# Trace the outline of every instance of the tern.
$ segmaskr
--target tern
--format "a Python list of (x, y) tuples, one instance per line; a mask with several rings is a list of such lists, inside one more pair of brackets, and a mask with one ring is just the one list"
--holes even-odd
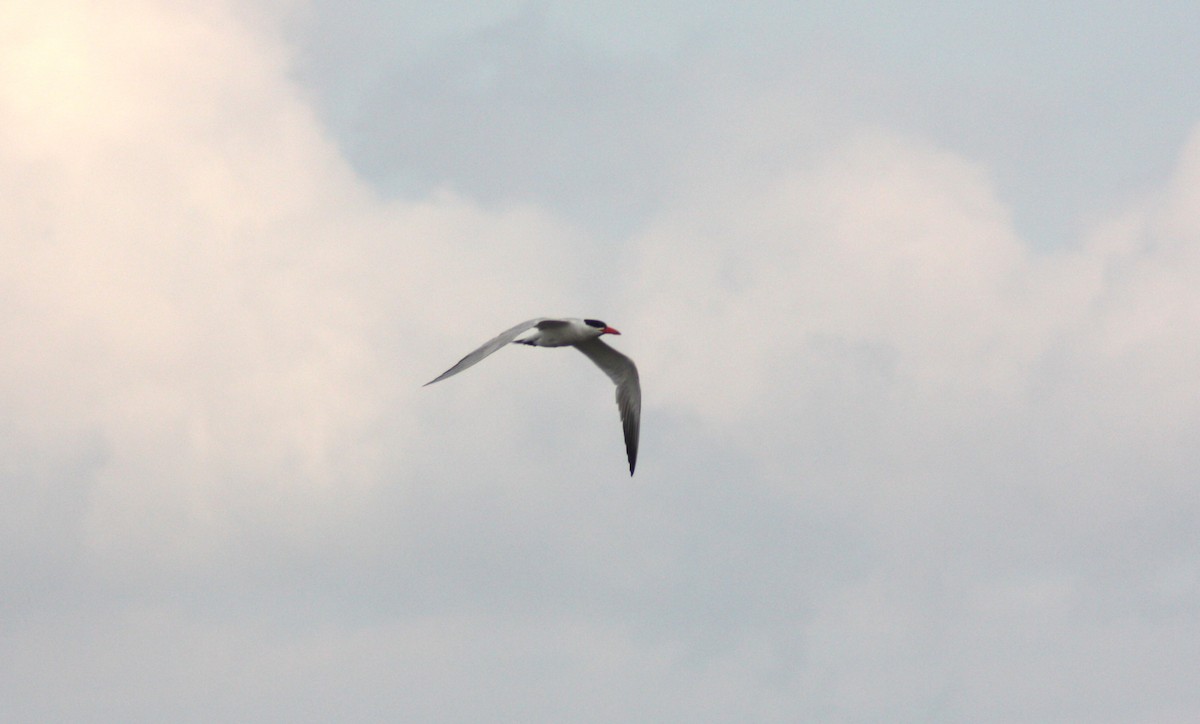
[(604, 334), (620, 335), (619, 331), (596, 319), (554, 318), (541, 317), (523, 322), (505, 331), (467, 355), (452, 367), (425, 385), (430, 385), (460, 373), (510, 343), (541, 347), (573, 346), (594, 362), (616, 385), (616, 399), (622, 421), (627, 455), (631, 477), (634, 472), (638, 450), (641, 397), (639, 377), (635, 364), (626, 356), (603, 342), (600, 338)]

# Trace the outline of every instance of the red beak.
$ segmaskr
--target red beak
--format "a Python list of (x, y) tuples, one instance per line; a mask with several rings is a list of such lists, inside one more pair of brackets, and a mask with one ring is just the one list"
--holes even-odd
[(611, 327), (606, 327), (602, 330), (601, 334), (609, 334), (620, 335), (621, 333), (617, 330)]

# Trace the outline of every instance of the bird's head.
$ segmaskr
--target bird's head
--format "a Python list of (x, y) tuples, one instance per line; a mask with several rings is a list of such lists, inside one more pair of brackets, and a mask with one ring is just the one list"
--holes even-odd
[(591, 319), (585, 319), (584, 322), (589, 326), (599, 330), (599, 335), (608, 334), (620, 335), (621, 333), (617, 330), (609, 326), (603, 321)]

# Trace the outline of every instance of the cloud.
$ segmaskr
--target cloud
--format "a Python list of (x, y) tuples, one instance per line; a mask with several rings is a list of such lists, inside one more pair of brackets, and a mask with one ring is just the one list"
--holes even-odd
[[(129, 3), (79, 8), (49, 3), (6, 12), (0, 55), (0, 235), (8, 261), (0, 270), (1, 522), (5, 699), (27, 720), (97, 711), (116, 721), (187, 710), (275, 718), (509, 713), (530, 718), (688, 718), (874, 718), (899, 711), (921, 719), (1172, 716), (1198, 708), (1188, 681), (1198, 588), (1193, 546), (1197, 347), (1200, 142), (1192, 140), (1160, 190), (1112, 211), (1071, 248), (1041, 251), (1018, 233), (988, 165), (926, 139), (876, 126), (820, 131), (822, 146), (795, 140), (795, 105), (747, 89), (739, 112), (703, 111), (687, 136), (712, 141), (701, 154), (674, 147), (653, 158), (670, 187), (638, 211), (618, 245), (579, 226), (538, 194), (480, 204), (445, 182), (409, 199), (386, 199), (354, 173), (290, 75), (293, 61), (272, 20), (239, 16), (229, 6)], [(639, 478), (626, 481), (611, 388), (579, 355), (511, 349), (447, 386), (419, 388), (475, 344), (520, 319), (556, 311), (601, 316), (627, 332), (619, 342), (641, 365), (647, 416)]]
[[(1075, 249), (1039, 253), (1017, 235), (985, 169), (944, 150), (875, 130), (852, 133), (823, 158), (732, 193), (719, 169), (696, 175), (698, 185), (715, 178), (717, 192), (685, 187), (686, 201), (656, 220), (634, 244), (639, 274), (630, 284), (628, 312), (643, 335), (641, 362), (663, 407), (702, 420), (708, 436), (732, 441), (755, 464), (744, 473), (844, 526), (836, 535), (866, 547), (838, 566), (866, 556), (869, 573), (853, 584), (806, 592), (805, 673), (822, 676), (836, 711), (852, 719), (901, 710), (930, 714), (934, 701), (953, 702), (947, 712), (1015, 714), (992, 708), (975, 675), (990, 668), (982, 652), (999, 646), (1015, 671), (1033, 659), (1038, 671), (1058, 670), (1097, 645), (1108, 650), (1099, 678), (1119, 677), (1115, 649), (1148, 667), (1133, 640), (1190, 628), (1176, 616), (1153, 613), (1170, 607), (1158, 582), (1184, 558), (1196, 460), (1185, 442), (1200, 431), (1191, 378), (1199, 360), (1188, 329), (1196, 327), (1195, 248), (1191, 144), (1174, 178), (1151, 201), (1114, 213)], [(1188, 698), (1164, 670), (1157, 701), (1093, 689), (1097, 701), (1154, 708)], [(968, 629), (998, 637), (975, 654), (952, 643)], [(1034, 685), (1028, 711), (1051, 711), (1066, 699)], [(1132, 615), (1139, 635), (1110, 626), (1112, 615)], [(1035, 654), (1054, 639), (1072, 654)], [(989, 607), (1007, 600), (1016, 608), (999, 615)], [(1105, 711), (1071, 702), (1090, 717)], [(1000, 645), (1008, 635), (1024, 643)]]
[[(518, 208), (490, 214), (446, 193), (412, 204), (383, 204), (351, 174), (286, 76), (286, 52), (271, 37), (253, 33), (224, 9), (130, 3), (68, 14), (52, 4), (19, 20), (29, 32), (5, 51), (9, 77), (3, 106), (6, 242), (14, 261), (7, 266), (5, 318), (9, 445), (16, 459), (44, 466), (35, 449), (66, 460), (80, 483), (83, 548), (114, 561), (149, 558), (204, 560), (211, 545), (231, 545), (259, 525), (301, 539), (309, 525), (363, 505), (361, 495), (388, 479), (388, 456), (403, 455), (387, 424), (411, 434), (415, 418), (390, 414), (439, 363), (419, 350), (442, 326), (482, 312), (475, 299), (487, 298), (501, 320), (528, 317), (535, 300), (571, 298), (556, 278), (572, 278), (571, 256), (549, 244), (563, 230), (538, 210)], [(33, 507), (55, 505), (53, 491), (9, 490)], [(511, 284), (524, 275), (539, 281), (535, 287)]]
[(327, 384), (370, 366), (362, 347), (346, 335), (354, 326), (354, 304), (315, 272), (335, 273), (339, 250), (312, 237), (294, 236), (301, 217), (328, 224), (315, 201), (317, 189), (341, 186), (347, 200), (355, 192), (307, 113), (278, 83), (280, 49), (260, 46), (223, 13), (132, 4), (93, 9), (77, 16), (48, 6), (25, 22), (42, 25), (7, 50), (6, 66), (20, 70), (24, 82), (6, 86), (6, 162), (10, 186), (8, 240), (20, 261), (10, 269), (13, 298), (6, 315), (14, 345), (7, 361), (24, 383), (10, 392), (19, 400), (18, 414), (61, 434), (70, 428), (92, 440), (98, 458), (89, 490), (89, 544), (103, 547), (147, 529), (151, 539), (132, 543), (141, 550), (180, 535), (212, 514), (214, 489), (263, 480), (290, 466), (294, 486), (319, 485), (336, 440), (370, 417), (346, 384)]

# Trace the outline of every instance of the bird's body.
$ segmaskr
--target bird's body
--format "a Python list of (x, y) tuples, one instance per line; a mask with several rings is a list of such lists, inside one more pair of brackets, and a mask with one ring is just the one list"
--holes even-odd
[(620, 334), (607, 326), (601, 327), (591, 326), (581, 319), (542, 319), (534, 321), (532, 328), (517, 337), (513, 342), (532, 346), (549, 347), (574, 346), (598, 337), (606, 333)]
[(600, 340), (601, 335), (621, 333), (598, 320), (570, 318), (549, 318), (543, 317), (526, 321), (507, 330), (469, 354), (448, 370), (427, 384), (432, 384), (452, 376), (472, 366), (509, 343), (515, 343), (541, 347), (575, 346), (606, 373), (617, 387), (616, 396), (622, 421), (631, 476), (636, 464), (640, 422), (640, 383), (636, 367), (630, 359)]

